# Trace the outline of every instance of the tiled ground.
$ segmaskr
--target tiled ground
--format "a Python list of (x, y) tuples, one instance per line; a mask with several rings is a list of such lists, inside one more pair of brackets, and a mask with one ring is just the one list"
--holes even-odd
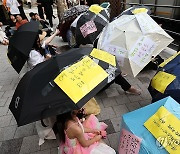
[[(38, 136), (35, 128), (35, 124), (33, 123), (21, 127), (17, 127), (16, 122), (11, 112), (9, 111), (8, 106), (9, 105), (15, 89), (23, 73), (23, 70), (20, 75), (17, 74), (9, 63), (6, 56), (7, 47), (0, 45), (0, 154), (24, 154), (28, 153), (35, 154), (57, 154), (57, 149), (58, 143), (54, 140), (49, 140), (45, 142), (42, 146), (38, 146)], [(118, 145), (118, 141), (120, 132), (121, 118), (123, 114), (134, 110), (147, 105), (151, 103), (151, 97), (148, 92), (147, 88), (151, 79), (155, 72), (153, 71), (147, 71), (141, 73), (135, 78), (128, 76), (126, 78), (131, 84), (138, 88), (142, 89), (142, 94), (139, 96), (130, 95), (124, 93), (120, 86), (115, 84), (111, 85), (108, 89), (103, 92), (99, 93), (95, 98), (96, 98), (101, 108), (101, 112), (98, 118), (101, 121), (103, 121), (109, 125), (107, 130), (108, 136), (105, 142), (117, 150)], [(59, 46), (63, 44), (62, 40), (57, 37), (53, 42)], [(161, 53), (163, 57), (170, 57), (168, 56), (173, 53), (168, 49), (166, 52)], [(26, 14), (32, 11), (36, 11), (36, 7), (30, 10), (26, 10)], [(56, 18), (55, 22), (55, 26), (58, 22)]]

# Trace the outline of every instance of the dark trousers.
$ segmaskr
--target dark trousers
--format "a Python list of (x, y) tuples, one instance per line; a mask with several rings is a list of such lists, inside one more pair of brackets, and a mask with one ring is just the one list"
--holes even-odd
[(121, 86), (124, 91), (128, 91), (129, 90), (131, 86), (127, 80), (121, 75), (121, 74), (117, 76), (114, 81), (115, 83)]
[(44, 15), (43, 10), (41, 5), (39, 5), (37, 6), (38, 10), (38, 13), (41, 19), (44, 19)]
[(129, 90), (131, 86), (127, 80), (120, 74), (114, 79), (114, 80), (106, 85), (101, 91), (103, 91), (108, 88), (111, 84), (115, 83), (121, 86), (124, 91), (128, 91)]
[(50, 27), (53, 27), (52, 15), (47, 15), (47, 17), (49, 21)]

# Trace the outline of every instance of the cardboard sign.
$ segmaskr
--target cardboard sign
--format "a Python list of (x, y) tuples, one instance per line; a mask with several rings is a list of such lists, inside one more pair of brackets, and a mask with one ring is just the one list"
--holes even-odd
[(72, 99), (75, 104), (93, 89), (107, 77), (108, 77), (108, 74), (97, 64), (90, 58), (87, 56), (83, 58), (83, 59), (67, 68), (58, 75), (54, 80), (55, 83)]
[(105, 51), (97, 49), (94, 48), (90, 54), (91, 56), (98, 59), (110, 64), (113, 66), (116, 66), (116, 61), (115, 56)]
[(151, 86), (154, 88), (158, 91), (162, 93), (164, 93), (164, 92), (169, 84), (175, 80), (176, 78), (177, 77), (173, 75), (165, 72), (159, 71), (153, 78), (151, 82)]
[(163, 106), (159, 108), (157, 112), (144, 123), (144, 125), (152, 134), (160, 143), (170, 154), (179, 154), (180, 150), (180, 120), (171, 113)]
[(179, 52), (175, 54), (169, 58), (164, 61), (164, 62), (159, 65), (161, 67), (163, 67), (177, 56), (180, 55), (180, 50)]
[(142, 139), (136, 136), (128, 131), (124, 129), (121, 130), (120, 138), (119, 153), (120, 154), (138, 154), (139, 152), (140, 147)]
[(131, 60), (135, 63), (140, 67), (143, 68), (147, 63), (148, 62), (151, 60), (152, 54), (156, 47), (157, 46), (156, 43), (149, 38), (144, 36), (141, 37), (137, 40), (135, 44), (131, 49), (129, 55), (130, 60)]
[(100, 13), (104, 8), (100, 7), (102, 6), (96, 5), (91, 5), (89, 9), (90, 11), (96, 14)]
[(80, 30), (84, 38), (88, 36), (87, 35), (91, 34), (92, 33), (97, 31), (96, 25), (95, 25), (94, 21), (91, 20), (91, 21), (86, 22), (85, 24), (80, 27)]

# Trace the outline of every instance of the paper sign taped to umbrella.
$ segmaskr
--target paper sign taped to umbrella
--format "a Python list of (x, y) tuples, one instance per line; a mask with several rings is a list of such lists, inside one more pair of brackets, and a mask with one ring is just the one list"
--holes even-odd
[(134, 14), (143, 13), (147, 13), (149, 11), (145, 8), (137, 8), (133, 10), (132, 13)]
[(127, 58), (127, 53), (128, 53), (126, 49), (121, 47), (120, 47), (113, 45), (107, 44), (104, 46), (104, 50), (107, 51), (112, 54), (115, 55), (119, 65), (122, 66), (124, 65), (124, 60), (126, 56)]
[(159, 71), (153, 78), (151, 82), (151, 86), (157, 90), (158, 91), (162, 93), (164, 93), (164, 92), (169, 84), (171, 84), (176, 78), (177, 77), (173, 75), (165, 72)]
[(180, 55), (180, 50), (179, 52), (175, 54), (169, 58), (164, 61), (164, 62), (159, 65), (161, 67), (163, 67), (177, 56)]
[(138, 154), (139, 152), (140, 147), (142, 139), (133, 134), (128, 131), (124, 129), (121, 130), (120, 138), (119, 153), (120, 154)]
[(96, 14), (100, 13), (104, 8), (100, 7), (102, 6), (96, 5), (91, 5), (89, 9), (90, 11)]
[(84, 38), (88, 35), (92, 33), (97, 31), (97, 29), (95, 24), (93, 20), (86, 22), (85, 24), (80, 27), (80, 30)]
[(74, 103), (76, 103), (80, 100), (93, 89), (99, 84), (106, 78), (108, 77), (108, 74), (97, 64), (90, 58), (86, 56), (83, 59), (67, 68), (58, 75), (54, 80), (55, 83), (72, 99)]
[(115, 23), (116, 26), (120, 26), (125, 24), (128, 23), (135, 18), (135, 16), (129, 15), (123, 15), (125, 16), (120, 16), (122, 17), (117, 20), (115, 20), (110, 23), (112, 25)]
[(105, 51), (97, 49), (94, 48), (90, 54), (91, 56), (98, 59), (110, 64), (113, 66), (116, 66), (116, 61), (115, 56)]
[(135, 14), (137, 20), (144, 35), (145, 34), (155, 32), (163, 31), (161, 27), (146, 13), (138, 13), (140, 14)]
[(180, 150), (180, 120), (170, 112), (163, 106), (161, 106), (156, 113), (147, 120), (144, 124), (144, 125), (152, 134), (161, 144), (170, 154), (179, 154)]
[(144, 36), (143, 36), (139, 38), (135, 44), (131, 49), (129, 55), (130, 60), (131, 60), (135, 63), (140, 67), (144, 67), (147, 63), (148, 62), (151, 60), (152, 54), (156, 47), (157, 46), (156, 43), (149, 38)]

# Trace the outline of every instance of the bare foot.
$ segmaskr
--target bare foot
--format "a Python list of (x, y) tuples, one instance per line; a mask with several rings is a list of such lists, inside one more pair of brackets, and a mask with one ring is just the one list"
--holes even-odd
[(127, 75), (127, 74), (123, 72), (120, 74), (124, 77), (128, 76)]
[(141, 91), (132, 86), (131, 86), (127, 92), (126, 90), (127, 93), (136, 95), (140, 95), (141, 93)]

